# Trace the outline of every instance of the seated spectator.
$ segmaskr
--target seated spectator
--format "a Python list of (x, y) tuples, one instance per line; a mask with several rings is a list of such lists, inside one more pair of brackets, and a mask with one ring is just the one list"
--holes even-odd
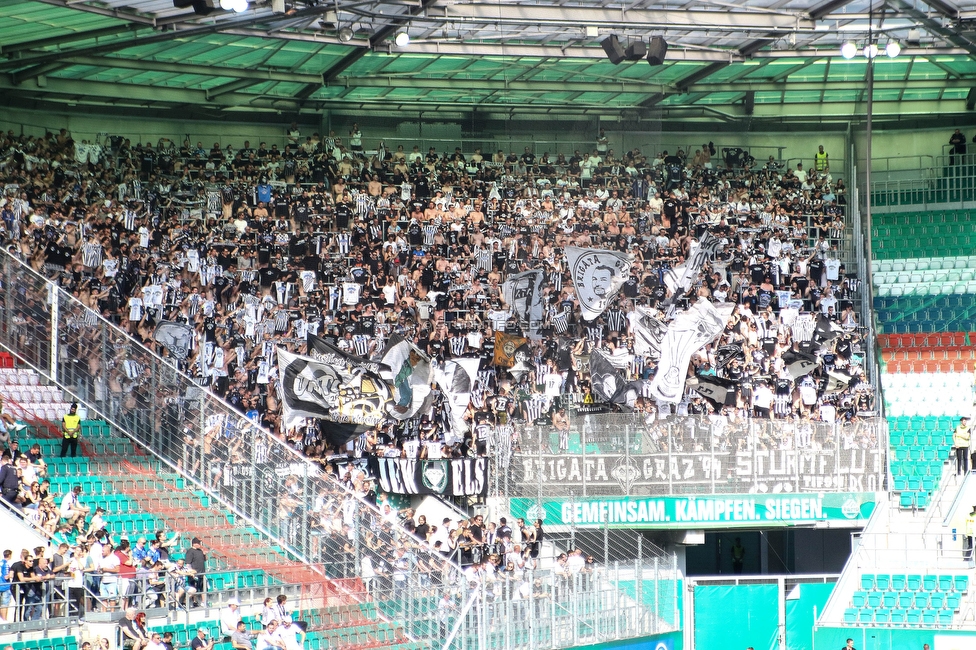
[(120, 619), (118, 625), (122, 642), (122, 647), (126, 650), (143, 650), (148, 644), (150, 640), (145, 630), (137, 621), (137, 616), (138, 612), (135, 608), (131, 607), (126, 609), (123, 618)]
[(80, 501), (80, 497), (82, 493), (82, 487), (76, 484), (70, 491), (66, 493), (62, 499), (60, 506), (60, 514), (61, 518), (66, 519), (69, 526), (74, 527), (78, 534), (83, 534), (87, 533), (84, 529), (86, 518), (90, 512), (90, 508), (82, 505)]
[(196, 635), (190, 642), (189, 645), (190, 650), (212, 650), (214, 643), (214, 639), (208, 640), (207, 637), (207, 630), (203, 628), (198, 628)]
[(230, 640), (233, 650), (254, 650), (255, 637), (246, 627), (243, 620), (238, 621), (235, 629), (230, 636)]
[(268, 623), (265, 629), (257, 635), (255, 650), (287, 650), (285, 643), (282, 637), (279, 633), (279, 624), (276, 619), (272, 619)]
[(221, 610), (220, 617), (220, 627), (221, 633), (225, 638), (225, 642), (237, 629), (238, 625), (241, 621), (240, 603), (236, 598), (232, 598), (227, 603), (226, 607)]

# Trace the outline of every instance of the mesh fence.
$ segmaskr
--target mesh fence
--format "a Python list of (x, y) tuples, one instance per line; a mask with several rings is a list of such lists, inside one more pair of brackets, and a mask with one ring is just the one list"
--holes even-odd
[[(556, 647), (638, 636), (677, 628), (674, 556), (594, 568), (558, 565), (550, 571), (529, 570), (517, 576), (459, 566), (408, 534), (406, 530), (303, 457), (284, 440), (263, 429), (18, 260), (3, 252), (0, 257), (4, 285), (0, 345), (21, 361), (57, 383), (89, 410), (89, 418), (101, 417), (155, 458), (161, 470), (178, 470), (259, 532), (270, 547), (281, 548), (283, 557), (320, 568), (323, 602), (376, 601), (382, 614), (405, 622), (405, 634), (443, 648), (450, 634), (452, 647)], [(541, 616), (526, 634), (518, 618), (536, 611)], [(241, 552), (239, 568), (252, 556)], [(233, 548), (220, 550), (233, 560)]]

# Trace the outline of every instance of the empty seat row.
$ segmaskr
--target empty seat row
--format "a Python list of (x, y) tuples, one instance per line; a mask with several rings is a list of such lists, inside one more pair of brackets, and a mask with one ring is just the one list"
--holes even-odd
[(950, 429), (942, 433), (912, 432), (890, 431), (889, 436), (890, 443), (892, 447), (899, 446), (909, 446), (907, 447), (936, 445), (942, 447), (951, 445), (952, 433)]
[(958, 331), (954, 332), (946, 332), (915, 334), (886, 334), (878, 336), (878, 343), (883, 348), (931, 348), (962, 347), (970, 344), (966, 341), (976, 340), (976, 332), (972, 333)]
[(851, 623), (909, 625), (939, 626), (946, 627), (951, 625), (955, 613), (950, 610), (938, 610), (930, 609), (922, 610), (914, 609), (906, 610), (892, 609), (894, 610), (867, 608), (860, 609), (854, 608), (847, 608), (844, 615), (845, 623)]
[(944, 593), (940, 591), (933, 592), (923, 591), (888, 591), (884, 592), (872, 591), (856, 591), (852, 598), (852, 605), (857, 608), (867, 607), (892, 609), (896, 608), (905, 609), (948, 609), (954, 611), (960, 608), (962, 596), (959, 592)]
[(964, 593), (968, 590), (969, 576), (964, 574), (960, 575), (941, 574), (937, 575), (927, 574), (913, 574), (863, 573), (860, 579), (860, 590), (866, 592), (899, 592), (903, 591), (912, 592), (925, 592)]

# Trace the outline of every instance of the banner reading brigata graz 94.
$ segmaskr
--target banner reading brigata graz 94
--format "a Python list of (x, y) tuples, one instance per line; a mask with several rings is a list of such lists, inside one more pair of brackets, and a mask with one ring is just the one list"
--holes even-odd
[(797, 424), (750, 420), (738, 423), (718, 422), (708, 417), (682, 417), (648, 424), (631, 415), (597, 414), (575, 419), (567, 450), (560, 451), (558, 435), (549, 427), (527, 427), (521, 434), (521, 449), (492, 470), (498, 474), (493, 480), (501, 496), (565, 495), (592, 496), (694, 494), (829, 492), (872, 492), (881, 490), (886, 466), (885, 441), (881, 420), (865, 420), (851, 426), (820, 423)]

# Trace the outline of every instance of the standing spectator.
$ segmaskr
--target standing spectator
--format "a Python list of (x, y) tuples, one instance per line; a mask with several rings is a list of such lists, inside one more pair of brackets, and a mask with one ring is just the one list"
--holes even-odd
[(0, 500), (10, 509), (16, 510), (20, 509), (16, 501), (19, 494), (20, 479), (17, 473), (16, 468), (12, 462), (10, 452), (4, 451), (0, 457)]
[[(122, 539), (115, 552), (119, 562), (119, 579), (118, 584), (119, 594), (123, 607), (127, 607), (131, 604), (129, 598), (135, 594), (136, 563), (132, 556), (128, 539)], [(137, 598), (134, 602), (138, 602)]]
[(185, 553), (185, 563), (195, 574), (187, 578), (188, 585), (194, 587), (198, 595), (204, 591), (204, 584), (207, 558), (201, 547), (201, 539), (194, 537), (191, 541), (191, 548)]
[(971, 434), (967, 417), (962, 417), (953, 434), (953, 446), (956, 456), (956, 473), (961, 476), (967, 474), (969, 470), (970, 455), (969, 455)]
[[(960, 154), (960, 161), (963, 160), (962, 156), (966, 155), (966, 147), (967, 137), (958, 129), (956, 129), (950, 138), (949, 143), (953, 147), (952, 154)], [(950, 155), (950, 165), (955, 165), (955, 155)]]
[(78, 441), (81, 428), (81, 418), (77, 414), (78, 403), (71, 403), (69, 411), (62, 419), (62, 440), (60, 453), (60, 457), (65, 458), (69, 450), (72, 458), (77, 455)]
[(117, 604), (119, 593), (118, 589), (120, 562), (118, 556), (114, 553), (112, 544), (107, 542), (102, 545), (102, 557), (99, 563), (99, 570), (101, 573), (101, 579), (99, 589), (99, 594), (105, 611), (112, 611)]
[(972, 559), (974, 546), (974, 538), (976, 538), (976, 506), (973, 506), (972, 510), (967, 517), (965, 523), (965, 549), (964, 558), (968, 561)]
[(363, 146), (362, 141), (363, 135), (359, 127), (358, 123), (354, 123), (349, 133), (349, 149), (357, 156), (362, 156), (363, 152)]
[(12, 551), (8, 549), (3, 551), (2, 559), (0, 559), (0, 621), (9, 622), (11, 619), (9, 615), (11, 602), (11, 565)]

